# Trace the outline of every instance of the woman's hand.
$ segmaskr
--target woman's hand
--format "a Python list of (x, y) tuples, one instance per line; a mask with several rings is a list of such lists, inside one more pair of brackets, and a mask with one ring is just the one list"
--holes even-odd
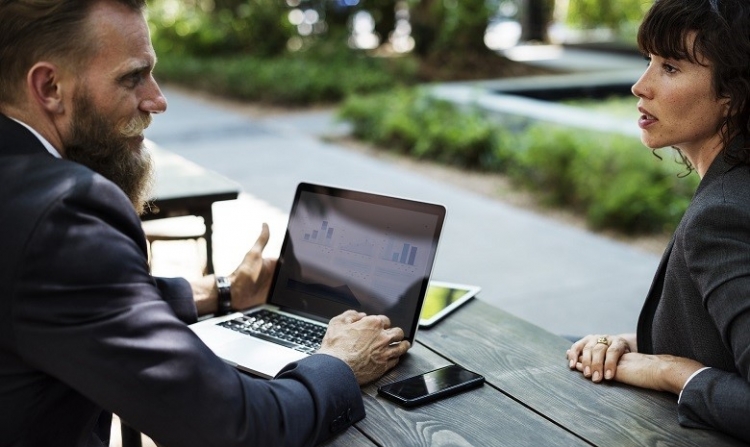
[(635, 334), (624, 334), (615, 336), (599, 335), (589, 335), (574, 343), (566, 353), (570, 368), (583, 372), (584, 376), (597, 383), (607, 379), (643, 388), (679, 394), (690, 376), (704, 366), (698, 362), (690, 359), (668, 355), (649, 355), (637, 353)]
[(635, 334), (624, 334), (615, 336), (601, 335), (589, 335), (574, 343), (566, 353), (570, 368), (583, 372), (584, 376), (596, 383), (600, 382), (604, 379), (609, 380), (614, 379), (617, 373), (618, 363), (623, 355), (637, 350), (635, 338)]

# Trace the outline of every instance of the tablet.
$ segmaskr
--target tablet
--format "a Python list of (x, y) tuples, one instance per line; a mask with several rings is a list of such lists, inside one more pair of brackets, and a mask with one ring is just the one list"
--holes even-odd
[(426, 293), (420, 314), (419, 327), (424, 328), (429, 328), (477, 294), (482, 289), (478, 286), (461, 284), (438, 281), (430, 281)]

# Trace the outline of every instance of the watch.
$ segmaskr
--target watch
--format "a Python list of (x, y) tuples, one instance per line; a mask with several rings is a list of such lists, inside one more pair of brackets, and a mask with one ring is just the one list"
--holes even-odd
[(216, 275), (216, 285), (218, 293), (218, 308), (217, 315), (226, 315), (232, 311), (231, 302), (231, 291), (230, 282), (227, 277)]

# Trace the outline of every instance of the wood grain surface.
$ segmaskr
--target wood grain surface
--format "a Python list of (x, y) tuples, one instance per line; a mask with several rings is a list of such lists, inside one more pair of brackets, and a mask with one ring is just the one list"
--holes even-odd
[[(401, 407), (377, 395), (377, 387), (403, 378), (426, 372), (451, 363), (443, 357), (420, 344), (416, 344), (398, 366), (377, 382), (363, 388), (367, 417), (356, 425), (355, 429), (379, 445), (396, 447), (441, 446), (526, 446), (533, 447), (547, 445), (552, 438), (558, 446), (584, 446), (588, 444), (509, 398), (489, 384), (448, 398), (411, 409)], [(345, 446), (347, 441), (337, 439), (331, 446)]]
[(417, 339), (430, 349), (444, 354), (448, 360), (462, 365), (484, 375), (490, 384), (532, 411), (544, 416), (592, 445), (609, 446), (641, 445), (646, 446), (738, 446), (746, 444), (718, 432), (683, 428), (677, 423), (676, 396), (666, 393), (654, 392), (611, 382), (595, 384), (568, 368), (565, 352), (571, 342), (476, 299), (432, 329), (420, 331)]

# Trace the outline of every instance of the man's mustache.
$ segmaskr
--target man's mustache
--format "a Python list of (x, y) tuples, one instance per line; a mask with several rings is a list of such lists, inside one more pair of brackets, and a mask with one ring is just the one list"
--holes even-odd
[(152, 118), (150, 114), (143, 115), (139, 115), (133, 118), (120, 129), (120, 133), (122, 136), (127, 138), (140, 136), (150, 125), (152, 121)]

